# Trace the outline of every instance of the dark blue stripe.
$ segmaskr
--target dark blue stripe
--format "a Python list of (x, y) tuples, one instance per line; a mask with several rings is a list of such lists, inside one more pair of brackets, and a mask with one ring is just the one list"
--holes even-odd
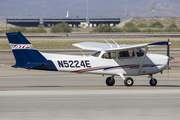
[(147, 44), (150, 45), (168, 45), (168, 42), (166, 41), (162, 41), (164, 42), (158, 42)]
[[(104, 69), (105, 70), (110, 70), (116, 68), (122, 68), (127, 67), (138, 66), (135, 64), (131, 65), (125, 65), (119, 66), (107, 67), (99, 68), (88, 70), (80, 71), (83, 72), (91, 71)], [(143, 65), (143, 67), (151, 67), (160, 66), (158, 65), (154, 65), (150, 64), (152, 65)], [(136, 69), (140, 67), (139, 66), (137, 67), (132, 68), (132, 69)]]
[(47, 68), (49, 70), (53, 70), (57, 71), (57, 69), (53, 62), (51, 60), (47, 60), (43, 63)]
[(104, 68), (104, 70), (107, 70), (116, 68), (120, 67), (123, 68), (124, 67), (135, 66), (133, 63), (132, 65), (128, 65), (116, 66)]

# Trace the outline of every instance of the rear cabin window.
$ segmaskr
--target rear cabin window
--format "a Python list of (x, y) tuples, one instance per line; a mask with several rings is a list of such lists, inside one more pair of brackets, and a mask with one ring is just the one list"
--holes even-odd
[(108, 53), (104, 53), (102, 56), (103, 59), (116, 59), (116, 52), (106, 52)]
[(91, 55), (91, 56), (98, 57), (99, 56), (101, 52), (99, 51), (96, 52), (92, 54)]
[(121, 59), (130, 59), (134, 58), (135, 55), (133, 50), (128, 50), (126, 51), (120, 51), (119, 54), (118, 58)]

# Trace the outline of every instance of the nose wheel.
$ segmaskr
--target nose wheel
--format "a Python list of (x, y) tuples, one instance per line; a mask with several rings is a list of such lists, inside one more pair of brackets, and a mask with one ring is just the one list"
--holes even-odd
[(149, 84), (152, 86), (156, 86), (157, 82), (157, 80), (156, 79), (151, 76), (153, 75), (150, 75), (151, 79), (150, 78)]

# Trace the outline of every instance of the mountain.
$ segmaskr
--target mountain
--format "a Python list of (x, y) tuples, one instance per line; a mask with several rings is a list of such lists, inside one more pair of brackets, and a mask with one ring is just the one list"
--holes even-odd
[[(172, 0), (171, 2), (167, 0), (155, 0), (157, 1), (152, 0), (147, 3), (141, 6), (137, 9), (134, 12), (134, 14), (135, 16), (144, 17), (154, 16), (167, 17), (180, 16), (180, 2), (178, 0), (174, 0), (174, 3)], [(156, 11), (152, 12), (151, 10), (154, 6), (154, 10)]]
[[(180, 3), (179, 0), (154, 0), (156, 1), (150, 0), (99, 0), (87, 0), (88, 2), (88, 13), (89, 17), (124, 17), (125, 15), (125, 5), (126, 7), (126, 15), (127, 13), (131, 17), (144, 16), (142, 17), (154, 16), (155, 13), (151, 12), (151, 8), (154, 7), (157, 15), (161, 15), (176, 16), (180, 15), (179, 7)], [(42, 17), (65, 17), (68, 9), (69, 13), (69, 16), (72, 17), (86, 17), (87, 15), (87, 4), (86, 0), (1, 0), (0, 5), (0, 16), (10, 16), (17, 17), (21, 16)]]

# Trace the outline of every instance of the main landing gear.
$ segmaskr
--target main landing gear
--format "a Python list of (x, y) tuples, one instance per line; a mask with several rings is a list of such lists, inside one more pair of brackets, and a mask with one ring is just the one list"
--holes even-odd
[[(124, 82), (125, 86), (132, 86), (134, 82), (132, 78), (130, 77), (124, 78), (124, 76), (123, 75), (119, 75), (124, 79)], [(115, 82), (114, 76), (110, 76), (112, 77), (108, 77), (106, 80), (107, 87), (108, 86), (112, 86), (116, 83)]]
[(132, 78), (130, 77), (126, 77), (128, 78), (125, 78), (124, 82), (125, 86), (132, 86), (134, 82)]
[(106, 80), (107, 87), (108, 86), (113, 86), (115, 84), (115, 80), (113, 75), (112, 77), (108, 77)]

